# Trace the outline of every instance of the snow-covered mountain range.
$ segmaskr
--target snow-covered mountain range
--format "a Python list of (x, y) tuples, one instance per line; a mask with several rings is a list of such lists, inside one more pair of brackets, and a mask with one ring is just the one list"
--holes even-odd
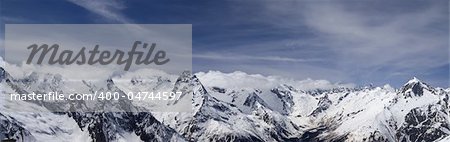
[[(34, 72), (18, 77), (6, 69), (0, 67), (0, 82), (2, 94), (30, 92), (63, 91), (68, 89), (105, 90), (126, 91), (140, 89), (176, 89), (185, 86), (192, 87), (192, 112), (145, 112), (149, 105), (141, 102), (125, 101), (115, 104), (105, 104), (103, 107), (125, 110), (125, 112), (48, 112), (50, 106), (53, 111), (55, 106), (44, 105), (38, 102), (11, 101), (5, 98), (0, 98), (0, 140), (12, 139), (22, 141), (176, 141), (330, 141), (450, 141), (450, 126), (449, 89), (435, 88), (415, 78), (405, 83), (403, 87), (396, 89), (388, 85), (377, 87), (370, 86), (364, 87), (356, 87), (350, 84), (335, 84), (322, 80), (307, 80), (299, 81), (270, 76), (250, 75), (242, 72), (224, 73), (214, 71), (191, 74), (187, 72), (180, 75), (172, 75), (151, 70), (143, 70), (130, 72), (125, 75), (113, 77), (104, 80), (102, 85), (90, 86), (89, 81), (77, 82), (68, 82), (59, 74), (46, 72)], [(68, 103), (62, 107), (74, 107)], [(83, 107), (75, 107), (77, 109), (86, 109)]]

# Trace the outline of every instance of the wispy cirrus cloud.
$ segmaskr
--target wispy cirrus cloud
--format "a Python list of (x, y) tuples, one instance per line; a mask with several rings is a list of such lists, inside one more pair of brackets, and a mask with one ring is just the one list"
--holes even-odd
[[(312, 29), (325, 45), (326, 48), (330, 48), (336, 56), (336, 64), (349, 74), (358, 78), (356, 81), (363, 80), (376, 80), (382, 82), (393, 82), (392, 80), (400, 82), (413, 76), (426, 77), (431, 77), (428, 73), (441, 67), (449, 64), (448, 45), (448, 4), (442, 5), (446, 2), (442, 2), (430, 3), (418, 2), (424, 5), (420, 7), (406, 7), (389, 8), (388, 2), (377, 4), (371, 7), (372, 2), (358, 3), (308, 3), (308, 7), (304, 9), (303, 16), (305, 24)], [(441, 84), (448, 84), (448, 77), (443, 73), (434, 75), (442, 76), (440, 80), (429, 80), (434, 83)], [(400, 72), (404, 74), (397, 74)]]
[[(276, 56), (286, 58), (294, 58), (301, 57), (305, 60), (319, 58), (322, 62), (299, 62), (282, 67), (276, 66), (282, 72), (287, 69), (304, 70), (314, 68), (299, 76), (321, 76), (325, 79), (334, 80), (342, 79), (360, 84), (373, 83), (384, 83), (388, 82), (399, 85), (411, 77), (416, 76), (435, 84), (448, 85), (448, 69), (444, 68), (449, 65), (448, 28), (448, 1), (413, 1), (407, 4), (402, 1), (363, 1), (359, 2), (351, 1), (287, 1), (281, 2), (267, 0), (266, 1), (239, 2), (243, 5), (234, 7), (234, 15), (240, 15), (238, 21), (249, 21), (255, 24), (269, 25), (269, 28), (253, 30), (251, 34), (256, 37), (278, 33), (285, 33), (275, 38), (270, 38), (258, 41), (257, 45), (253, 42), (241, 44), (234, 49), (230, 48), (225, 51), (237, 54), (242, 53), (248, 56)], [(268, 68), (274, 68), (260, 62), (260, 71), (264, 72)], [(245, 9), (247, 3), (253, 6), (249, 9)], [(218, 55), (223, 52), (218, 50)], [(342, 75), (336, 76), (336, 72)], [(227, 57), (222, 60), (229, 60)]]
[(123, 2), (124, 1), (116, 0), (68, 0), (68, 1), (80, 6), (91, 12), (103, 17), (109, 20), (122, 23), (132, 23), (132, 20), (128, 18), (121, 13), (121, 11), (125, 9), (126, 7)]
[(252, 56), (246, 55), (230, 54), (226, 54), (208, 53), (205, 53), (201, 54), (194, 54), (193, 57), (196, 58), (206, 59), (221, 60), (225, 60), (232, 61), (230, 60), (239, 61), (249, 61), (253, 60), (262, 61), (281, 62), (312, 62), (323, 61), (320, 59), (310, 59), (292, 58), (288, 57), (272, 56)]

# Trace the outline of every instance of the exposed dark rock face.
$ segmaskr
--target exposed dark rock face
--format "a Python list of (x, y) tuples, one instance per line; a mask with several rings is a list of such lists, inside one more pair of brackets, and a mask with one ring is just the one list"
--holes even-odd
[(437, 105), (430, 105), (423, 108), (416, 108), (412, 110), (407, 114), (405, 118), (405, 123), (398, 130), (396, 136), (399, 141), (432, 141), (437, 140), (446, 136), (450, 130), (450, 125), (448, 121), (449, 116), (447, 112), (441, 106)]
[(11, 141), (34, 141), (35, 139), (33, 135), (27, 130), (18, 122), (13, 118), (6, 116), (0, 113), (0, 140)]
[(320, 113), (324, 112), (326, 110), (332, 105), (332, 101), (328, 99), (328, 95), (324, 95), (322, 98), (321, 97), (317, 105), (318, 107), (309, 115), (313, 116), (316, 116)]
[(175, 138), (179, 137), (179, 139), (182, 139), (174, 130), (165, 126), (155, 119), (150, 113), (144, 112), (137, 113), (123, 112), (96, 113), (83, 113), (73, 112), (68, 114), (70, 116), (75, 120), (81, 129), (87, 128), (92, 138), (97, 141), (112, 141), (116, 139), (116, 134), (125, 133), (134, 133), (139, 136), (141, 140), (146, 141), (166, 141)]

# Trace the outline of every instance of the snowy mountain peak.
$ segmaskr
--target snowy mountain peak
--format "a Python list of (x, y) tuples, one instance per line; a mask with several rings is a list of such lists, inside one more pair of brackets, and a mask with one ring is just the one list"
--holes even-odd
[(415, 85), (416, 85), (416, 84), (421, 86), (422, 87), (429, 88), (429, 85), (426, 83), (415, 77), (413, 77), (413, 78), (408, 81), (408, 82), (404, 84), (404, 87)]
[(419, 80), (418, 78), (414, 76), (411, 80), (408, 81), (408, 83), (419, 82), (420, 82), (420, 78)]
[(407, 95), (410, 96), (414, 95), (415, 96), (421, 96), (423, 95), (423, 91), (426, 90), (430, 91), (434, 90), (432, 87), (425, 83), (419, 80), (418, 78), (414, 77), (410, 80), (402, 87), (401, 92), (402, 93)]
[(418, 77), (413, 77), (413, 78), (409, 80), (406, 84), (409, 84), (421, 82), (420, 79), (416, 78)]

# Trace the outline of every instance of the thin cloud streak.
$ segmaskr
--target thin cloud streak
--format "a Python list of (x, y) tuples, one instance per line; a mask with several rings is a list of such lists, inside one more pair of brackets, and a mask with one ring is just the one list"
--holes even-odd
[(218, 54), (212, 53), (214, 54), (194, 54), (193, 57), (196, 58), (210, 59), (226, 61), (233, 60), (246, 60), (244, 61), (253, 60), (269, 61), (282, 62), (315, 62), (322, 61), (324, 60), (316, 59), (305, 59), (293, 58), (274, 56), (252, 56), (244, 55), (228, 54), (226, 55), (222, 54)]
[(121, 12), (121, 10), (125, 9), (126, 7), (123, 3), (117, 0), (67, 0), (70, 2), (82, 7), (91, 12), (101, 16), (109, 20), (116, 21), (122, 23), (133, 23), (132, 20), (131, 20), (124, 16)]

